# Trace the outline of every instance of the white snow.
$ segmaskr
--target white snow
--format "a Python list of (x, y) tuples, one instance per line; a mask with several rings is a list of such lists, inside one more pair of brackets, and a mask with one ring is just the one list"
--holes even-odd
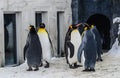
[(117, 38), (115, 43), (113, 44), (112, 48), (109, 52), (109, 55), (116, 57), (120, 57), (120, 46), (118, 46), (118, 38)]
[(116, 23), (120, 23), (120, 17), (115, 17), (113, 20), (113, 24)]

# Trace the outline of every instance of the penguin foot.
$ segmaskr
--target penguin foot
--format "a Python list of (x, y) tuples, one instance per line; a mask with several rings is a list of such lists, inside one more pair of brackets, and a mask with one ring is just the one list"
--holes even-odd
[(25, 71), (32, 71), (32, 69), (28, 69)]
[(95, 69), (94, 68), (90, 68), (89, 71), (95, 72)]
[(34, 71), (38, 71), (39, 69), (40, 68), (35, 68)]
[(75, 67), (71, 65), (69, 65), (70, 70), (71, 69), (75, 69)]
[(36, 64), (34, 71), (38, 71), (39, 69), (37, 65)]
[(46, 67), (45, 65), (44, 68), (49, 68), (49, 64), (46, 60), (47, 65), (46, 63)]
[(96, 61), (103, 61), (103, 59), (101, 58), (99, 59), (98, 57)]
[(75, 67), (71, 66), (73, 67), (68, 67), (71, 69), (75, 69)]
[(47, 66), (44, 66), (44, 68), (49, 68), (49, 65), (45, 65)]
[(103, 61), (103, 59), (100, 59), (100, 61)]
[(84, 69), (83, 72), (89, 72), (89, 69)]
[(42, 63), (38, 66), (41, 67), (43, 66), (43, 63)]
[(75, 68), (82, 67), (82, 65), (77, 65), (77, 63), (75, 63), (74, 66)]
[(25, 71), (32, 71), (32, 68), (30, 67)]

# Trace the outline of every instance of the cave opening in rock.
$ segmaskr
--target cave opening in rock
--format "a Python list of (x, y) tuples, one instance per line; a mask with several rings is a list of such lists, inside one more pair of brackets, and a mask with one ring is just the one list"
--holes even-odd
[(99, 31), (102, 38), (103, 42), (102, 46), (104, 50), (109, 50), (110, 48), (110, 29), (111, 25), (110, 27), (110, 21), (108, 17), (102, 14), (93, 14), (95, 15), (91, 15), (88, 19), (87, 22), (88, 24), (92, 24), (96, 26), (98, 30)]

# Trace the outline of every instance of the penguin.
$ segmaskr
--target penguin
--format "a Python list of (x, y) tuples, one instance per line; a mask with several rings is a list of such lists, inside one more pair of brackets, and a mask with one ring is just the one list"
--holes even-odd
[(81, 36), (77, 26), (73, 25), (71, 26), (69, 26), (69, 28), (66, 34), (65, 41), (65, 51), (67, 63), (69, 64), (69, 67), (73, 69), (78, 67), (81, 65), (77, 65), (78, 61), (77, 56), (78, 50), (81, 43)]
[[(68, 65), (69, 64), (68, 61), (68, 47), (70, 47), (70, 46), (66, 44), (69, 43), (70, 39), (70, 34), (72, 30), (72, 26), (69, 26), (68, 30), (65, 37), (64, 49), (66, 57), (66, 61)], [(71, 48), (72, 54), (74, 50), (72, 52), (72, 48)], [(71, 47), (73, 46), (71, 43)]]
[(41, 63), (42, 63), (41, 58), (42, 60), (41, 56), (42, 58), (42, 51), (41, 44), (39, 40), (39, 38), (35, 29), (33, 25), (30, 25), (29, 28), (29, 32), (27, 38), (26, 43), (24, 47), (24, 60), (26, 58), (27, 59), (27, 63), (29, 68), (28, 67), (27, 71), (32, 71), (34, 66), (35, 69), (33, 70), (36, 71), (40, 69), (38, 68)]
[(97, 43), (97, 61), (103, 61), (102, 57), (100, 56), (103, 54), (102, 49), (102, 40), (99, 32), (96, 27), (97, 26), (91, 25), (89, 25), (91, 29), (90, 29), (93, 33), (94, 36)]
[(45, 68), (49, 68), (50, 64), (49, 64), (51, 60), (52, 56), (53, 47), (52, 44), (49, 34), (45, 28), (45, 24), (43, 23), (41, 23), (37, 33), (39, 37), (39, 39), (41, 43), (42, 47), (42, 51), (43, 61), (47, 62), (46, 63), (45, 67), (44, 65)]
[(82, 37), (82, 41), (78, 51), (77, 58), (78, 56), (78, 61), (81, 63), (82, 52), (84, 51), (84, 55), (85, 59), (84, 66), (85, 69), (82, 71), (91, 71), (95, 72), (95, 68), (96, 60), (97, 51), (96, 42), (92, 31), (91, 31), (89, 26), (85, 25), (84, 27), (84, 31)]

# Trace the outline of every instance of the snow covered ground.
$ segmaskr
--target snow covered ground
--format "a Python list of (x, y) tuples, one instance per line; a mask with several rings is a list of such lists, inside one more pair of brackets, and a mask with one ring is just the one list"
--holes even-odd
[(104, 53), (103, 56), (102, 55), (104, 61), (102, 62), (97, 62), (95, 69), (96, 69), (96, 72), (82, 72), (83, 68), (84, 67), (82, 67), (75, 69), (69, 69), (68, 64), (67, 66), (65, 58), (54, 58), (52, 59), (50, 68), (45, 69), (44, 67), (39, 68), (39, 71), (29, 71), (31, 72), (26, 71), (27, 67), (27, 64), (25, 63), (19, 66), (15, 67), (8, 67), (0, 68), (0, 78), (120, 78), (120, 74), (119, 76), (120, 70), (120, 46), (117, 45), (118, 43), (117, 39), (112, 49), (107, 53)]

